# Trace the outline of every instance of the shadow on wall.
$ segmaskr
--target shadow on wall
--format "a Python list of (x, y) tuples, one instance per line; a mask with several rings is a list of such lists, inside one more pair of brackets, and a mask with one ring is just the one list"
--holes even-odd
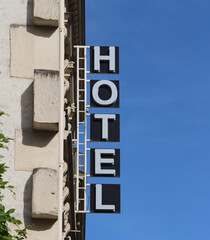
[(33, 81), (29, 86), (24, 92), (21, 96), (21, 129), (32, 129), (33, 127), (33, 104), (34, 106), (33, 97)]
[(53, 226), (56, 222), (56, 220), (46, 219), (32, 219), (32, 214), (31, 216), (32, 210), (32, 175), (31, 175), (26, 183), (24, 191), (24, 207), (23, 211), (24, 221), (25, 226), (30, 225), (29, 231), (45, 231), (52, 228)]
[[(45, 131), (39, 131), (33, 130), (33, 84), (32, 82), (24, 92), (21, 97), (21, 117), (22, 139), (22, 144), (28, 146), (36, 147), (39, 148), (43, 148), (47, 146), (55, 136), (57, 132)], [(56, 221), (48, 219), (32, 219), (31, 215), (32, 213), (32, 173), (26, 184), (24, 190), (24, 206), (23, 213), (25, 226), (30, 225), (32, 226), (29, 231), (31, 230), (38, 231), (45, 231), (52, 228)]]
[(54, 34), (57, 29), (58, 28), (53, 27), (39, 26), (30, 25), (30, 27), (28, 24), (27, 28), (27, 32), (28, 32), (34, 35), (34, 36), (38, 36), (44, 38), (49, 38)]
[[(22, 139), (22, 143), (25, 145), (32, 146), (40, 148), (46, 147), (53, 138), (55, 136), (56, 132), (39, 131), (33, 130), (33, 120), (34, 112), (33, 105), (34, 107), (34, 102), (33, 81), (24, 92), (21, 96), (21, 119)], [(32, 173), (25, 185), (24, 192), (24, 205), (23, 212), (24, 222), (25, 226), (30, 225), (29, 231), (38, 231), (36, 232), (45, 231), (51, 229), (56, 222), (56, 220), (42, 219), (32, 219)], [(56, 28), (36, 27), (33, 26), (33, 0), (27, 0), (27, 31), (37, 36), (49, 37), (55, 32)]]
[(22, 144), (29, 146), (39, 147), (41, 148), (46, 147), (49, 143), (55, 136), (57, 132), (49, 131), (39, 131), (33, 130), (33, 120), (34, 110), (33, 108), (34, 102), (33, 83), (31, 83), (21, 96), (21, 121), (22, 137)]
[(28, 146), (36, 147), (39, 148), (43, 148), (47, 146), (53, 139), (57, 133), (58, 132), (43, 131), (39, 131), (28, 129), (22, 131), (22, 144)]
[(28, 0), (27, 3), (27, 16), (26, 14), (27, 20), (26, 18), (27, 25), (32, 25), (33, 23), (33, 12), (34, 0)]
[(42, 26), (35, 26), (34, 23), (33, 16), (34, 0), (28, 0), (27, 5), (27, 32), (28, 32), (36, 36), (39, 36), (45, 38), (50, 38), (57, 29), (57, 27), (52, 27), (46, 26), (48, 27)]

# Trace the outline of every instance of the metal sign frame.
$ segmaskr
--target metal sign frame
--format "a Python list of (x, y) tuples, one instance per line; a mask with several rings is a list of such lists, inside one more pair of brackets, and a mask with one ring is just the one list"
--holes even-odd
[[(77, 123), (77, 135), (76, 142), (77, 146), (76, 151), (76, 213), (90, 213), (87, 210), (87, 186), (90, 186), (87, 183), (87, 118), (88, 114), (87, 103), (87, 72), (88, 74), (87, 67), (87, 50), (91, 47), (87, 46), (73, 46), (76, 48), (77, 56), (76, 72), (77, 82), (77, 107), (76, 111)], [(83, 130), (80, 129), (83, 128)]]
[[(120, 124), (120, 114), (88, 114), (88, 107), (94, 107), (96, 106), (87, 105), (87, 82), (92, 82), (87, 79), (87, 74), (92, 72), (87, 70), (87, 50), (91, 48), (90, 46), (74, 46), (76, 49), (76, 75), (77, 89), (76, 118), (77, 128), (75, 141), (76, 143), (75, 179), (76, 187), (76, 213), (105, 212), (116, 213), (120, 213), (120, 185), (108, 184), (103, 185), (106, 190), (112, 191), (113, 189), (117, 190), (117, 195), (113, 193), (111, 195), (115, 197), (110, 200), (106, 197), (110, 195), (105, 194), (103, 198), (109, 203), (115, 203), (115, 205), (106, 205), (102, 204), (102, 184), (87, 184), (87, 177), (91, 177), (87, 172), (87, 151), (92, 150), (87, 147), (87, 142), (120, 142), (120, 132), (119, 128)], [(95, 95), (96, 102), (101, 101), (101, 106), (97, 107), (103, 107), (108, 104), (110, 108), (119, 107), (119, 81), (105, 80), (99, 80), (97, 81), (91, 80), (96, 84), (92, 87), (91, 83), (89, 88), (96, 86)], [(99, 96), (99, 85), (107, 85), (110, 87), (112, 94), (112, 98), (111, 105), (108, 100), (101, 100)], [(87, 209), (87, 187), (90, 187), (90, 193), (92, 197), (90, 199), (90, 210)], [(87, 116), (90, 116), (90, 139), (87, 139)], [(96, 202), (96, 207), (93, 207), (93, 197), (94, 193), (97, 193), (98, 200)], [(116, 163), (117, 168), (120, 166), (120, 157), (119, 155)], [(119, 47), (110, 47), (116, 49), (117, 49), (117, 56), (119, 56)], [(115, 73), (119, 73), (119, 63), (115, 72)], [(115, 134), (109, 134), (108, 129), (110, 129), (110, 132)], [(120, 170), (118, 169), (117, 177), (119, 175)], [(92, 191), (95, 186), (97, 191)], [(101, 177), (107, 177), (104, 173)], [(109, 211), (112, 206), (113, 210)], [(110, 56), (106, 56), (106, 58), (110, 58)], [(118, 209), (114, 209), (116, 205)], [(93, 136), (93, 129), (95, 134)], [(115, 175), (111, 177), (116, 177)]]

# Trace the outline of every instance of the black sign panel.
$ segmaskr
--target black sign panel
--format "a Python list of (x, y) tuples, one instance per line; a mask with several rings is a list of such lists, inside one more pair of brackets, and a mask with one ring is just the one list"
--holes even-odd
[(119, 47), (110, 47), (106, 46), (100, 47), (96, 46), (92, 46), (91, 48), (90, 46), (90, 73), (109, 74), (119, 74)]
[(90, 208), (91, 212), (98, 213), (120, 213), (120, 185), (116, 184), (91, 184), (91, 189), (90, 187), (91, 194), (90, 201)]
[(90, 139), (91, 141), (100, 142), (119, 142), (120, 140), (120, 118), (119, 114), (91, 114), (91, 124)]
[(90, 107), (95, 107), (95, 108), (99, 107), (108, 108), (106, 107), (113, 108), (119, 108), (119, 81), (115, 80), (116, 81), (104, 80), (91, 80), (90, 85), (90, 91), (91, 95), (90, 100)]
[(120, 149), (91, 149), (90, 169), (90, 172), (91, 176), (96, 177), (120, 177)]

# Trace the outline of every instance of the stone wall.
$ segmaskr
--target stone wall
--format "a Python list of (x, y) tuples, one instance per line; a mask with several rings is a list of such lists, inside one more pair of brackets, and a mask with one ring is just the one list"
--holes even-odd
[[(6, 164), (10, 167), (6, 176), (9, 181), (15, 188), (16, 195), (15, 200), (8, 191), (5, 196), (4, 202), (7, 208), (16, 208), (15, 217), (19, 218), (25, 225), (30, 224), (33, 226), (28, 230), (29, 234), (28, 239), (33, 240), (57, 240), (57, 230), (58, 228), (56, 219), (32, 219), (32, 172), (34, 168), (41, 167), (50, 167), (56, 169), (58, 165), (57, 151), (55, 147), (57, 139), (55, 133), (47, 137), (42, 137), (43, 132), (39, 138), (38, 132), (34, 132), (33, 128), (34, 114), (33, 116), (34, 95), (33, 78), (34, 68), (54, 70), (58, 70), (58, 49), (54, 46), (58, 45), (58, 36), (56, 28), (49, 30), (50, 34), (44, 35), (42, 30), (38, 30), (33, 27), (26, 27), (26, 25), (33, 25), (33, 4), (32, 0), (1, 0), (0, 15), (1, 15), (0, 28), (1, 30), (0, 39), (0, 109), (9, 115), (1, 118), (3, 132), (9, 137), (15, 139), (9, 143), (9, 151), (5, 151), (1, 152), (5, 157)], [(47, 44), (48, 40), (50, 44)]]

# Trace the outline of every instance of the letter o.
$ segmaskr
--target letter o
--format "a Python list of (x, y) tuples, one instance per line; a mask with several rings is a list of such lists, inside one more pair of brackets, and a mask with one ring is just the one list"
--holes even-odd
[[(96, 82), (93, 87), (92, 91), (92, 95), (95, 102), (101, 105), (110, 105), (114, 103), (117, 99), (118, 95), (118, 91), (116, 86), (112, 81), (106, 80), (101, 80), (97, 82)], [(101, 99), (99, 96), (99, 88), (103, 85), (107, 85), (111, 90), (111, 97), (109, 99), (105, 100)]]

